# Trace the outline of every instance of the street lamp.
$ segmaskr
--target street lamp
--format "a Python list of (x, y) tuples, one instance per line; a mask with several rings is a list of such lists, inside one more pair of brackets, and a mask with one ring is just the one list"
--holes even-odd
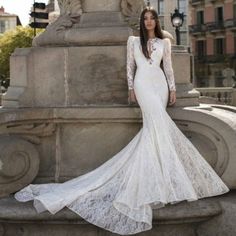
[(184, 13), (180, 13), (178, 9), (173, 10), (176, 12), (172, 13), (171, 14), (171, 21), (174, 28), (175, 26), (176, 37), (177, 45), (180, 45), (180, 32), (179, 28), (181, 27), (184, 21)]

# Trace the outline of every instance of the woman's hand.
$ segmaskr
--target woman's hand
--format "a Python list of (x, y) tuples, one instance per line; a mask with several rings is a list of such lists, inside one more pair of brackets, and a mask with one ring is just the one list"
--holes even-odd
[(131, 104), (136, 103), (137, 102), (135, 94), (134, 89), (130, 89), (132, 90), (129, 90), (128, 99), (128, 103)]
[(169, 100), (169, 104), (170, 106), (174, 104), (176, 101), (176, 91), (170, 91), (169, 97), (170, 95)]

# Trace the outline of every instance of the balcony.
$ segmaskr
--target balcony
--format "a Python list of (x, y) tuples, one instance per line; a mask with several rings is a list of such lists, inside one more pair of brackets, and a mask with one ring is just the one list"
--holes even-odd
[(218, 0), (205, 0), (205, 4), (210, 3), (214, 3)]
[(198, 55), (194, 57), (194, 59), (196, 63), (223, 63), (228, 61), (231, 60), (235, 59), (235, 55), (233, 54), (218, 54), (216, 55)]
[(225, 30), (225, 28), (234, 27), (236, 28), (236, 20), (232, 19), (229, 20), (216, 22), (211, 22), (203, 24), (190, 25), (189, 28), (189, 32), (194, 35), (201, 34), (207, 32), (215, 33), (221, 31)]
[(200, 4), (204, 4), (204, 0), (190, 0), (190, 4), (192, 4), (192, 6), (199, 5)]
[(201, 4), (213, 3), (217, 1), (218, 0), (190, 0), (189, 3), (193, 6), (195, 6)]
[(207, 28), (205, 24), (198, 24), (194, 25), (190, 25), (189, 27), (189, 31), (190, 33), (195, 35), (197, 34), (201, 34), (206, 32), (207, 30)]
[(203, 24), (190, 25), (189, 28), (189, 32), (193, 35), (204, 34), (205, 32), (216, 33), (222, 31), (223, 31), (226, 29), (236, 30), (236, 18), (234, 19), (228, 19), (224, 21), (212, 22), (207, 23)]
[(216, 22), (212, 22), (208, 23), (205, 24), (208, 32), (215, 33), (221, 31), (223, 31), (225, 28), (225, 21), (220, 21)]
[(227, 19), (224, 23), (225, 28), (228, 28), (232, 30), (236, 30), (236, 18), (232, 19)]

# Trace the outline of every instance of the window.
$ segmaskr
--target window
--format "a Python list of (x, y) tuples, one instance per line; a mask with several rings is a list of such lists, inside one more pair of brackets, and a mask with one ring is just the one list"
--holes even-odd
[(187, 32), (185, 31), (180, 31), (180, 37), (181, 41), (180, 44), (183, 45), (187, 45)]
[(217, 72), (216, 70), (214, 74), (215, 80), (215, 87), (224, 87), (223, 82), (224, 77), (222, 75), (222, 71), (221, 70), (217, 70)]
[(219, 38), (215, 39), (215, 54), (219, 54), (217, 55), (222, 54), (220, 55), (224, 54), (225, 44), (224, 46), (225, 41), (224, 38)]
[(236, 55), (236, 33), (234, 33), (234, 52)]
[(204, 40), (200, 40), (196, 41), (196, 50), (197, 56), (205, 56), (206, 54), (206, 41)]
[(236, 4), (234, 4), (233, 7), (233, 16), (235, 20), (236, 18)]
[(204, 12), (202, 9), (201, 11), (197, 11), (196, 13), (197, 25), (205, 24), (204, 23)]
[(223, 7), (217, 7), (215, 11), (215, 12), (216, 20), (215, 18), (216, 22), (223, 22)]
[(9, 20), (5, 20), (5, 31), (9, 30), (10, 28), (9, 24)]
[(158, 14), (163, 15), (164, 15), (164, 0), (157, 0), (158, 2)]
[(159, 18), (160, 24), (162, 29), (165, 30), (164, 21), (164, 17), (162, 16), (160, 17)]
[(6, 31), (5, 22), (4, 20), (0, 20), (0, 33), (4, 33)]
[(187, 13), (187, 1), (185, 0), (178, 0), (178, 8), (180, 13)]

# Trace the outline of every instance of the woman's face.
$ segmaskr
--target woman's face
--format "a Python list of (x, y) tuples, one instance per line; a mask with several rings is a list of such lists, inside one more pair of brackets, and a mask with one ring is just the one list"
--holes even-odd
[(151, 12), (146, 12), (144, 16), (144, 22), (145, 26), (148, 31), (153, 31), (155, 29), (156, 25), (156, 21), (154, 17)]

